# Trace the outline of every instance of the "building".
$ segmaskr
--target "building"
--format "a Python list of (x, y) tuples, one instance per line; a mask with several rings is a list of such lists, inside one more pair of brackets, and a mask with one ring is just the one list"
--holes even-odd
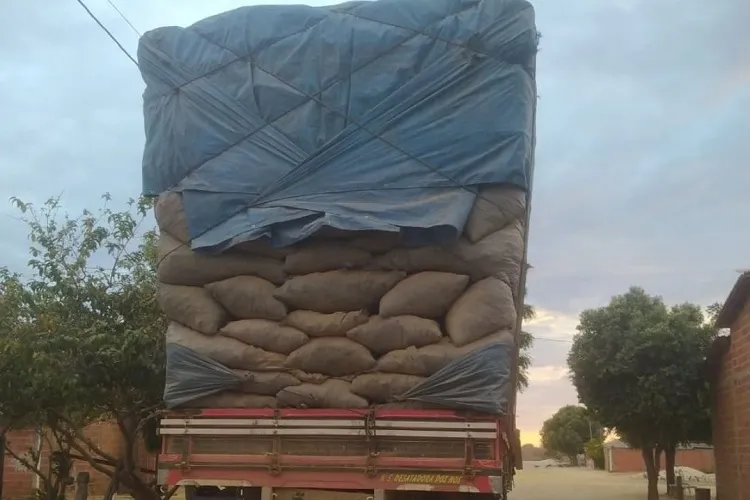
[[(632, 448), (622, 441), (616, 440), (604, 444), (605, 466), (605, 471), (618, 473), (627, 472), (645, 472), (646, 470), (641, 450)], [(708, 445), (695, 443), (687, 446), (681, 446), (676, 450), (675, 461), (676, 466), (688, 467), (705, 472), (713, 472), (715, 468), (714, 451), (712, 447)], [(662, 461), (662, 469), (665, 462)]]
[[(1, 470), (2, 490), (2, 500), (29, 499), (34, 497), (34, 491), (40, 486), (38, 476), (24, 466), (13, 454), (25, 458), (29, 456), (29, 450), (37, 450), (42, 442), (39, 470), (48, 471), (50, 450), (46, 440), (40, 440), (40, 436), (34, 429), (9, 431), (6, 437), (7, 446), (13, 453), (2, 449), (3, 465)], [(119, 430), (115, 424), (108, 422), (94, 423), (86, 429), (87, 437), (93, 441), (97, 446), (107, 453), (117, 456), (123, 448), (123, 440)], [(91, 495), (100, 496), (104, 495), (110, 483), (109, 477), (92, 469), (87, 462), (75, 461), (71, 474), (74, 478), (78, 472), (90, 472), (90, 482), (89, 491)], [(146, 452), (145, 447), (140, 446), (137, 452), (137, 459), (141, 467), (145, 469), (155, 469), (155, 456)], [(70, 488), (68, 498), (72, 497), (74, 487)]]
[(708, 361), (713, 389), (713, 438), (716, 456), (717, 494), (718, 500), (750, 500), (750, 272), (745, 272), (739, 278), (730, 293), (716, 319), (716, 328), (729, 329), (729, 335), (717, 337), (708, 356)]

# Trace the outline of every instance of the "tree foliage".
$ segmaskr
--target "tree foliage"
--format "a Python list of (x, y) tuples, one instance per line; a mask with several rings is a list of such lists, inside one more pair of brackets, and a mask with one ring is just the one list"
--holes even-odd
[(604, 439), (601, 437), (593, 437), (584, 444), (585, 455), (593, 462), (595, 469), (601, 470), (605, 470), (604, 443)]
[(703, 372), (704, 352), (712, 340), (713, 330), (706, 324), (701, 308), (688, 303), (668, 308), (659, 297), (650, 296), (641, 288), (631, 288), (626, 294), (614, 297), (608, 306), (583, 312), (568, 360), (572, 378), (580, 399), (604, 426), (614, 429), (631, 444), (642, 449), (649, 476), (649, 499), (659, 498), (656, 488), (658, 458), (663, 450), (673, 457), (677, 444), (704, 436), (710, 420), (708, 385)]
[[(518, 368), (517, 391), (522, 393), (529, 385), (529, 379), (528, 375), (532, 362), (530, 351), (533, 346), (534, 338), (532, 334), (522, 329), (519, 336), (519, 349)], [(536, 315), (536, 311), (533, 305), (528, 304), (524, 304), (523, 311), (523, 321), (525, 322), (534, 319)]]
[[(22, 275), (0, 270), (0, 416), (4, 429), (37, 428), (59, 453), (83, 460), (129, 489), (136, 498), (157, 498), (156, 488), (142, 480), (136, 461), (136, 445), (161, 404), (164, 373), (164, 339), (165, 321), (155, 301), (155, 233), (141, 229), (150, 205), (144, 201), (130, 200), (127, 211), (115, 212), (108, 207), (109, 197), (105, 196), (104, 207), (95, 213), (85, 210), (78, 216), (72, 217), (65, 213), (58, 199), (51, 199), (38, 208), (17, 199), (12, 199), (29, 229), (29, 272)], [(104, 420), (116, 423), (122, 432), (124, 444), (123, 456), (113, 456), (88, 438), (84, 430), (88, 424)], [(54, 475), (37, 469), (32, 461), (24, 464), (41, 477), (45, 487), (54, 489)]]
[(723, 307), (723, 303), (719, 302), (715, 302), (706, 307), (706, 312), (707, 316), (710, 323), (713, 324), (716, 320)]
[(600, 425), (592, 419), (587, 409), (581, 406), (568, 405), (561, 408), (550, 418), (544, 422), (541, 432), (542, 444), (546, 450), (568, 457), (573, 465), (577, 465), (577, 456), (583, 453), (586, 442), (595, 437), (601, 439), (603, 435), (603, 431)]

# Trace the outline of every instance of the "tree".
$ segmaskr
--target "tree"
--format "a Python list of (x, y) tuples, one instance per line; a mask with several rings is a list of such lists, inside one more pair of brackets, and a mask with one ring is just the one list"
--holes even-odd
[[(37, 428), (62, 463), (67, 465), (74, 459), (83, 461), (128, 489), (136, 500), (152, 500), (160, 497), (155, 485), (147, 482), (139, 469), (135, 458), (138, 441), (152, 425), (161, 405), (164, 374), (164, 332), (167, 324), (156, 303), (155, 282), (156, 257), (154, 232), (140, 230), (150, 205), (144, 201), (130, 200), (127, 211), (115, 212), (108, 208), (109, 197), (105, 196), (104, 208), (95, 213), (85, 210), (80, 216), (72, 217), (63, 212), (59, 199), (51, 199), (38, 209), (17, 199), (13, 199), (29, 229), (30, 252), (29, 273), (21, 276), (5, 270), (0, 271), (0, 415), (4, 430)], [(102, 449), (85, 434), (86, 425), (101, 421), (112, 421), (119, 427), (124, 441), (122, 455), (115, 456)], [(64, 497), (68, 471), (63, 467), (52, 472), (41, 470), (35, 460), (16, 454), (7, 445), (5, 450), (40, 477), (47, 498)]]
[(688, 304), (667, 308), (661, 298), (647, 295), (643, 289), (633, 287), (626, 294), (614, 297), (608, 306), (583, 312), (568, 360), (573, 382), (578, 392), (579, 399), (605, 427), (614, 429), (630, 444), (641, 449), (649, 478), (648, 500), (658, 500), (658, 475), (661, 452), (666, 450), (668, 482), (674, 479), (674, 455), (678, 444), (694, 439), (699, 429), (705, 429), (704, 423), (708, 415), (708, 385), (703, 375), (704, 353), (714, 334), (706, 324), (700, 307)]
[(591, 459), (594, 465), (595, 469), (603, 470), (605, 468), (604, 447), (603, 449), (604, 440), (601, 436), (592, 438), (584, 444), (584, 449), (587, 457)]
[[(519, 353), (518, 356), (518, 392), (523, 392), (529, 385), (529, 368), (531, 368), (531, 349), (534, 345), (534, 336), (527, 331), (521, 330), (518, 342)], [(536, 312), (533, 307), (525, 303), (523, 311), (523, 318), (525, 322), (536, 317)]]
[(716, 302), (706, 307), (706, 313), (708, 317), (709, 322), (713, 324), (717, 318), (723, 307), (723, 303), (719, 302)]
[(521, 448), (522, 456), (524, 461), (542, 461), (545, 457), (545, 449), (537, 447), (532, 444), (524, 444)]
[[(529, 383), (528, 372), (531, 366), (532, 362), (530, 351), (533, 346), (534, 338), (531, 333), (521, 330), (519, 338), (518, 376), (517, 385), (517, 390), (519, 393), (528, 388)], [(524, 304), (523, 313), (523, 322), (534, 319), (536, 315), (536, 311), (533, 305)]]
[(581, 406), (568, 405), (561, 408), (549, 419), (544, 422), (541, 433), (543, 447), (547, 450), (569, 457), (571, 465), (577, 465), (578, 455), (584, 453), (584, 444), (595, 437), (601, 439), (603, 435), (602, 427), (592, 419), (587, 409)]

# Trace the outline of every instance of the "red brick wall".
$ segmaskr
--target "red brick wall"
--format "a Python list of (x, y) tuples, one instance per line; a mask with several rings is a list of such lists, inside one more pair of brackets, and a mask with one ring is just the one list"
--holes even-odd
[[(25, 499), (31, 497), (36, 486), (35, 475), (24, 467), (6, 451), (4, 458), (3, 469), (3, 500)], [(92, 424), (86, 431), (86, 436), (104, 451), (114, 456), (120, 455), (123, 447), (123, 439), (116, 425), (108, 422)], [(30, 448), (35, 449), (37, 436), (33, 430), (19, 430), (10, 432), (7, 437), (8, 445), (14, 453), (25, 456)], [(91, 474), (91, 481), (89, 491), (92, 495), (104, 495), (109, 484), (109, 477), (94, 470), (88, 463), (77, 461), (74, 465), (72, 472), (74, 478), (78, 472), (86, 471)], [(137, 458), (142, 468), (155, 469), (155, 455), (147, 453), (142, 444), (137, 451)], [(44, 446), (41, 453), (42, 457), (41, 470), (46, 472), (50, 451), (48, 446)]]
[[(3, 472), (3, 500), (27, 497), (30, 495), (34, 486), (34, 475), (27, 470), (10, 455), (6, 451), (4, 455)], [(26, 431), (11, 431), (6, 438), (7, 445), (13, 452), (19, 455), (26, 456), (27, 451), (34, 448), (35, 444), (35, 433), (31, 430)]]
[(719, 370), (714, 409), (714, 443), (716, 452), (717, 478), (717, 500), (750, 500), (750, 302), (746, 304), (731, 328), (731, 347), (723, 359)]
[[(611, 456), (612, 458), (611, 469), (608, 464), (607, 470), (611, 472), (645, 472), (645, 466), (642, 455), (640, 450), (620, 448), (613, 448)], [(676, 466), (689, 467), (706, 472), (711, 472), (715, 471), (714, 452), (710, 449), (688, 449), (684, 450), (677, 450), (676, 455)], [(664, 456), (662, 455), (661, 469), (664, 469)], [(605, 456), (608, 460), (608, 450), (605, 450)]]

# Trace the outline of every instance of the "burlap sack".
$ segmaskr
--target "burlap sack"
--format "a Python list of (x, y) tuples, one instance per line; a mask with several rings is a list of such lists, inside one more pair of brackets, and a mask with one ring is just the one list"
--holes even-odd
[(526, 194), (523, 189), (510, 185), (488, 185), (480, 189), (477, 198), (464, 228), (464, 234), (469, 241), (474, 243), (489, 235), (502, 229), (513, 222), (523, 220), (526, 212)]
[(157, 300), (162, 310), (168, 318), (199, 332), (210, 335), (214, 334), (230, 320), (229, 315), (212, 297), (208, 291), (202, 288), (171, 285), (159, 283), (157, 291)]
[(472, 244), (468, 240), (461, 238), (456, 245), (456, 250), (461, 260), (468, 263), (467, 271), (473, 282), (489, 277), (495, 277), (504, 281), (510, 285), (512, 290), (517, 290), (520, 276), (524, 245), (522, 223), (516, 221), (501, 229)]
[(230, 368), (254, 371), (282, 371), (284, 367), (285, 356), (250, 346), (238, 340), (223, 336), (207, 336), (192, 330), (173, 321), (167, 329), (166, 338), (167, 343), (175, 343), (191, 349), (204, 356), (214, 360)]
[(458, 298), (448, 312), (445, 319), (446, 332), (456, 346), (463, 346), (499, 330), (512, 329), (515, 323), (517, 314), (513, 297), (509, 286), (504, 282), (495, 278), (487, 278), (474, 284)]
[(289, 354), (306, 343), (309, 339), (305, 333), (292, 327), (282, 326), (275, 322), (261, 319), (250, 319), (231, 322), (221, 329), (221, 334), (241, 341), (246, 344), (272, 352), (284, 354)]
[(185, 408), (246, 408), (250, 409), (269, 408), (277, 408), (276, 398), (272, 397), (260, 395), (247, 394), (239, 392), (226, 391), (203, 397), (189, 402), (182, 406)]
[(284, 354), (288, 354), (304, 345), (310, 339), (302, 332), (289, 326), (282, 326), (275, 322), (264, 319), (245, 319), (237, 321), (233, 321), (221, 329), (221, 335), (234, 338), (254, 347), (259, 347), (264, 350)]
[(289, 373), (299, 380), (303, 383), (316, 384), (320, 384), (330, 379), (330, 376), (316, 373), (311, 373), (300, 370), (289, 370)]
[(368, 252), (341, 244), (329, 243), (313, 243), (294, 250), (285, 258), (284, 271), (289, 274), (300, 275), (342, 269), (353, 269), (360, 268), (369, 263), (373, 256)]
[(379, 313), (384, 318), (401, 315), (413, 315), (428, 318), (438, 319), (444, 317), (450, 307), (466, 288), (469, 282), (469, 276), (450, 273), (427, 271), (409, 276), (400, 282), (381, 299)]
[(424, 377), (391, 373), (371, 373), (357, 376), (353, 381), (351, 385), (351, 390), (353, 393), (363, 397), (374, 403), (387, 403), (397, 401), (398, 397), (415, 387), (424, 381)]
[(287, 307), (273, 295), (277, 289), (271, 282), (254, 276), (237, 276), (225, 280), (207, 284), (206, 287), (217, 301), (235, 317), (243, 319), (263, 319), (279, 321), (286, 317)]
[(366, 408), (370, 405), (367, 400), (350, 392), (351, 383), (340, 380), (331, 379), (319, 384), (304, 384), (285, 388), (276, 395), (276, 399), (279, 405), (283, 407), (304, 408), (328, 408), (357, 409)]
[(286, 367), (313, 373), (318, 373), (335, 377), (361, 373), (366, 371), (374, 366), (375, 361), (370, 352), (364, 346), (346, 338), (331, 337), (314, 339), (290, 354), (286, 360)]
[(281, 262), (270, 258), (232, 253), (226, 253), (219, 255), (211, 255), (194, 252), (188, 246), (165, 233), (160, 234), (158, 249), (159, 262), (157, 272), (157, 277), (160, 282), (176, 285), (195, 286), (203, 286), (208, 283), (219, 281), (235, 276), (244, 275), (252, 275), (257, 276), (277, 284), (283, 283), (286, 277), (283, 271)]
[(189, 233), (187, 221), (183, 206), (181, 193), (169, 191), (159, 196), (154, 207), (155, 217), (160, 231), (165, 232), (182, 243), (189, 243), (191, 240)]
[(297, 310), (291, 312), (281, 323), (296, 328), (304, 332), (311, 337), (326, 337), (345, 336), (347, 331), (368, 321), (369, 316), (367, 311), (344, 312), (340, 312), (328, 314), (319, 313), (312, 311)]
[(405, 401), (401, 402), (396, 402), (377, 405), (377, 410), (444, 410), (449, 408), (437, 404), (418, 401)]
[[(289, 373), (299, 380), (303, 383), (320, 384), (332, 378), (331, 376), (318, 373), (311, 373), (300, 370), (289, 370)], [(336, 379), (342, 380), (350, 382), (354, 379), (356, 375), (337, 376)]]
[(332, 313), (341, 311), (376, 310), (382, 296), (404, 277), (406, 273), (395, 271), (369, 271), (339, 270), (321, 273), (316, 273), (295, 277), (290, 279), (277, 289), (275, 296), (294, 309), (302, 309), (325, 313)]
[(302, 382), (289, 373), (283, 372), (253, 372), (242, 370), (235, 370), (233, 371), (246, 380), (235, 389), (239, 392), (258, 395), (273, 396), (286, 387), (298, 385)]
[(240, 243), (232, 247), (230, 251), (232, 253), (256, 255), (273, 259), (283, 260), (292, 250), (290, 247), (278, 248), (273, 247), (268, 239), (260, 239)]
[(496, 232), (492, 233), (473, 244), (463, 237), (456, 242), (447, 245), (412, 248), (397, 248), (375, 259), (367, 268), (385, 270), (401, 270), (411, 273), (426, 271), (435, 271), (460, 274), (468, 274), (473, 282), (492, 276), (502, 279), (517, 289), (523, 255), (523, 230), (520, 223), (515, 222)]
[(460, 259), (454, 244), (441, 246), (411, 247), (406, 248), (402, 247), (396, 248), (378, 257), (369, 265), (367, 269), (392, 270), (399, 270), (414, 273), (429, 271), (462, 274), (468, 274), (469, 265)]
[(403, 349), (412, 346), (422, 346), (439, 342), (442, 338), (442, 333), (437, 322), (429, 319), (408, 315), (385, 318), (373, 315), (367, 323), (354, 328), (347, 332), (347, 337), (366, 347), (378, 356), (394, 350)]
[(399, 245), (401, 237), (400, 232), (370, 231), (363, 231), (359, 232), (352, 232), (352, 236), (347, 239), (347, 244), (351, 247), (367, 251), (373, 254), (380, 254), (391, 250)]
[(514, 338), (511, 331), (502, 331), (487, 336), (475, 342), (459, 347), (452, 344), (449, 339), (445, 339), (439, 343), (419, 348), (409, 348), (390, 352), (378, 359), (374, 370), (378, 372), (397, 373), (426, 377), (430, 376), (451, 362), (460, 358), (471, 352), (494, 342), (512, 343)]

